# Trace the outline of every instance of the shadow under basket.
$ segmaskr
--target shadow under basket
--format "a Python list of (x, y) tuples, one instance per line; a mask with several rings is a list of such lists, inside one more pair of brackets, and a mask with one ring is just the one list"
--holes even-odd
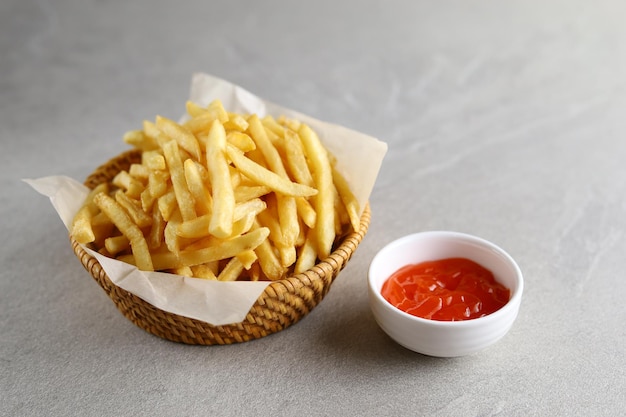
[[(109, 296), (123, 315), (139, 327), (152, 334), (168, 340), (190, 344), (211, 345), (244, 342), (263, 337), (282, 330), (297, 322), (312, 310), (325, 296), (334, 280), (347, 263), (367, 232), (370, 221), (370, 208), (367, 204), (361, 218), (360, 229), (347, 235), (336, 244), (330, 256), (305, 272), (277, 281), (271, 282), (254, 304), (242, 322), (215, 326), (199, 320), (182, 316), (159, 309), (135, 295), (115, 285), (109, 278), (97, 260), (89, 254), (70, 235), (70, 241), (75, 254), (85, 268)], [(117, 173), (140, 161), (140, 151), (132, 150), (115, 157), (95, 170), (85, 181), (85, 185), (92, 188), (103, 182), (110, 182)]]

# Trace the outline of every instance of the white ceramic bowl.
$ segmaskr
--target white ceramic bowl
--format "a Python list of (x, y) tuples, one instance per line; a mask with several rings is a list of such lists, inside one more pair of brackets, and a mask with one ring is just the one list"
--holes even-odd
[[(368, 279), (370, 304), (375, 319), (384, 332), (401, 345), (413, 351), (432, 356), (449, 357), (468, 355), (479, 351), (501, 339), (510, 329), (518, 314), (523, 290), (523, 276), (517, 264), (507, 253), (497, 246), (483, 239), (462, 233), (443, 231), (432, 231), (409, 235), (392, 242), (381, 249), (371, 262)], [(497, 281), (511, 290), (511, 297), (508, 303), (494, 313), (476, 319), (460, 321), (440, 321), (425, 319), (408, 314), (395, 307), (382, 297), (380, 292), (383, 284), (391, 274), (406, 265), (425, 261), (443, 259), (452, 257), (463, 257), (474, 261), (492, 271)]]

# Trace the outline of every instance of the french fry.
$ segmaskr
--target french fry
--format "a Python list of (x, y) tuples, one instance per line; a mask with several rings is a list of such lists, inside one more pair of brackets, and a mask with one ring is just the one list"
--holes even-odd
[(237, 221), (243, 218), (249, 214), (257, 215), (261, 212), (266, 209), (267, 203), (259, 198), (255, 198), (250, 200), (236, 204), (236, 205), (233, 211), (233, 220)]
[(120, 231), (123, 234), (129, 239), (137, 267), (142, 270), (149, 271), (154, 270), (149, 249), (146, 241), (139, 227), (135, 224), (121, 206), (111, 197), (104, 193), (98, 193), (94, 198), (94, 202), (111, 220)]
[(93, 220), (95, 216), (97, 216), (99, 210), (93, 201), (94, 196), (102, 192), (108, 192), (108, 185), (105, 183), (101, 183), (92, 190), (90, 191), (78, 212), (74, 218), (70, 228), (71, 233), (78, 243), (85, 244), (96, 241), (96, 235), (93, 229)]
[[(264, 275), (270, 280), (278, 280), (282, 278), (286, 272), (268, 240), (265, 240), (255, 248), (255, 252), (258, 257), (260, 267)], [(268, 236), (270, 231), (266, 228), (260, 228), (256, 230), (268, 230)]]
[(212, 197), (209, 190), (204, 185), (200, 171), (196, 162), (190, 159), (189, 159), (184, 162), (184, 170), (186, 182), (195, 203), (196, 215), (205, 215), (211, 212), (212, 201)]
[(209, 226), (211, 221), (212, 215), (203, 215), (191, 220), (184, 222), (180, 223), (176, 229), (176, 234), (179, 236), (189, 238), (198, 238), (206, 236), (209, 230)]
[(163, 242), (164, 237), (164, 233), (166, 222), (161, 213), (158, 206), (153, 206), (152, 213), (152, 225), (148, 237), (148, 244), (149, 248), (153, 250), (159, 248)]
[(188, 250), (181, 251), (179, 254), (179, 259), (182, 264), (191, 266), (205, 263), (213, 261), (231, 258), (244, 251), (257, 248), (261, 243), (266, 241), (269, 231), (267, 228), (259, 228), (246, 234), (232, 239), (221, 241), (219, 244), (209, 247), (192, 251)]
[(282, 194), (295, 197), (299, 196), (308, 197), (319, 193), (316, 189), (305, 185), (292, 182), (259, 165), (246, 157), (241, 151), (231, 145), (227, 145), (227, 151), (228, 155), (237, 168), (246, 176), (275, 191)]
[(243, 132), (248, 128), (248, 123), (244, 117), (240, 115), (232, 113), (228, 113), (228, 121), (223, 122), (225, 128), (232, 131)]
[(150, 171), (155, 170), (166, 170), (166, 166), (164, 157), (160, 151), (146, 151), (142, 153), (142, 165), (146, 166)]
[(255, 213), (246, 213), (245, 216), (238, 220), (233, 223), (232, 234), (233, 237), (241, 235), (246, 233), (251, 230), (253, 225), (256, 218)]
[(131, 198), (125, 193), (118, 189), (114, 194), (115, 199), (119, 205), (124, 208), (131, 218), (136, 225), (140, 228), (146, 227), (152, 225), (152, 217), (148, 214), (142, 210), (141, 203), (138, 201)]
[[(215, 271), (211, 264), (205, 264), (195, 265), (190, 268), (194, 277), (201, 278), (209, 280), (217, 280), (217, 276), (215, 275)], [(217, 263), (212, 263), (215, 264)]]
[(104, 244), (109, 254), (114, 255), (129, 249), (130, 247), (130, 243), (127, 237), (123, 235), (112, 237), (105, 239)]
[[(164, 169), (165, 170), (155, 170), (149, 173), (148, 182), (147, 188), (154, 200), (164, 195), (168, 190), (168, 182), (170, 179), (170, 173)], [(165, 161), (163, 158), (163, 162), (165, 165)]]
[(313, 179), (308, 166), (300, 138), (297, 133), (285, 128), (284, 137), (284, 142), (286, 153), (286, 161), (291, 173), (296, 181), (302, 184), (313, 186)]
[(207, 109), (201, 106), (196, 103), (191, 101), (187, 101), (186, 104), (186, 110), (188, 114), (192, 118), (194, 118), (200, 116), (206, 112), (207, 112)]
[(262, 124), (266, 129), (271, 131), (278, 136), (282, 137), (284, 133), (284, 127), (277, 122), (274, 117), (267, 115), (269, 116), (265, 116), (262, 120)]
[(206, 145), (206, 151), (207, 167), (209, 174), (212, 187), (213, 196), (213, 200), (211, 212), (213, 213), (209, 227), (209, 233), (217, 237), (225, 238), (231, 235), (233, 219), (233, 214), (235, 202), (234, 195), (228, 163), (225, 156), (226, 136), (223, 125), (217, 120), (212, 123)]
[(193, 276), (193, 272), (191, 268), (192, 267), (186, 266), (179, 266), (181, 267), (173, 268), (170, 272), (174, 274), (188, 277), (192, 277)]
[(332, 172), (333, 181), (338, 193), (339, 197), (343, 203), (349, 217), (353, 230), (358, 232), (360, 225), (360, 209), (358, 201), (352, 192), (346, 180), (333, 165)]
[(215, 99), (205, 110), (198, 107), (188, 103), (187, 107), (188, 113), (191, 107), (195, 107), (190, 112), (195, 113), (191, 119), (184, 123), (184, 127), (195, 134), (200, 134), (209, 131), (213, 122), (217, 120), (223, 123), (227, 122), (229, 118), (228, 114), (223, 107), (220, 101)]
[(130, 176), (138, 179), (146, 181), (148, 179), (149, 175), (149, 170), (147, 166), (143, 164), (132, 164), (130, 167), (128, 172)]
[(297, 197), (295, 200), (297, 208), (298, 213), (303, 222), (307, 227), (311, 228), (315, 227), (317, 215), (314, 208), (311, 205), (307, 199), (301, 197)]
[(166, 193), (158, 199), (157, 205), (161, 215), (163, 219), (167, 222), (169, 221), (172, 215), (178, 208), (176, 204), (176, 196), (173, 188)]
[(306, 271), (314, 266), (317, 260), (317, 249), (315, 245), (316, 240), (314, 235), (315, 233), (314, 229), (309, 229), (305, 240), (302, 246), (300, 247), (297, 260), (295, 265), (294, 272), (297, 274)]
[(156, 123), (157, 128), (163, 133), (176, 141), (181, 148), (185, 150), (197, 161), (201, 161), (202, 156), (199, 143), (195, 136), (186, 128), (167, 118), (161, 116), (157, 116)]
[(229, 260), (227, 264), (220, 273), (217, 278), (220, 281), (234, 281), (238, 278), (242, 271), (243, 271), (244, 267), (241, 261), (235, 256)]
[(112, 183), (115, 186), (125, 190), (128, 195), (134, 197), (139, 197), (144, 188), (143, 184), (135, 178), (131, 176), (127, 171), (121, 171), (113, 178)]
[(240, 185), (234, 190), (235, 200), (237, 203), (251, 200), (257, 198), (261, 197), (267, 194), (271, 191), (269, 187), (261, 185), (245, 186), (247, 185)]
[(245, 133), (238, 131), (230, 131), (227, 135), (227, 142), (241, 150), (243, 152), (248, 152), (256, 149), (256, 145), (250, 136)]
[(302, 124), (298, 132), (301, 138), (307, 159), (310, 163), (312, 168), (312, 175), (318, 192), (314, 199), (314, 204), (317, 215), (315, 228), (317, 239), (317, 248), (320, 255), (320, 259), (324, 259), (330, 254), (335, 237), (335, 223), (334, 200), (332, 174), (329, 160), (326, 150), (315, 133), (306, 125)]
[(255, 252), (251, 249), (252, 250), (247, 250), (239, 253), (236, 256), (242, 264), (246, 270), (251, 270), (252, 266), (254, 263), (258, 258)]
[(163, 145), (163, 152), (168, 166), (175, 195), (183, 220), (186, 221), (190, 220), (196, 217), (193, 198), (188, 188), (184, 174), (183, 165), (178, 147), (176, 141), (169, 141)]
[(91, 222), (95, 211), (88, 205), (83, 205), (74, 217), (71, 227), (71, 232), (77, 242), (82, 244), (86, 244), (95, 241), (95, 236)]
[(134, 130), (126, 133), (123, 137), (124, 142), (137, 148), (146, 151), (157, 149), (158, 145), (154, 139), (154, 138), (147, 135), (141, 130)]
[(289, 118), (283, 115), (281, 115), (278, 119), (278, 123), (283, 125), (292, 130), (297, 132), (304, 124), (299, 121)]

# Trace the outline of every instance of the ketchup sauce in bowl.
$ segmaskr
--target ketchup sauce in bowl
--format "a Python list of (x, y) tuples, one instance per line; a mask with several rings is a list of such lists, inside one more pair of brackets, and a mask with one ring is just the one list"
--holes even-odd
[(461, 356), (477, 352), (501, 339), (510, 329), (518, 314), (523, 288), (523, 279), (521, 271), (511, 256), (492, 243), (477, 237), (456, 232), (436, 231), (412, 234), (392, 242), (379, 251), (370, 264), (368, 280), (370, 305), (377, 323), (396, 342), (409, 349), (427, 355), (444, 357)]

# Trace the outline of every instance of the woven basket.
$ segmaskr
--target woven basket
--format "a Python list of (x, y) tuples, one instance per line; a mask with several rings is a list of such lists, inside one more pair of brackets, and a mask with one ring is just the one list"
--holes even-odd
[[(282, 330), (297, 322), (312, 310), (327, 294), (333, 281), (346, 264), (366, 233), (370, 222), (370, 206), (366, 206), (362, 217), (359, 231), (351, 233), (338, 243), (329, 257), (303, 273), (270, 283), (252, 307), (242, 322), (226, 325), (214, 326), (205, 322), (171, 313), (160, 309), (114, 284), (106, 274), (97, 260), (89, 254), (70, 236), (71, 244), (75, 254), (85, 268), (110, 297), (123, 315), (138, 326), (150, 333), (172, 341), (199, 345), (229, 344), (257, 339)], [(90, 189), (103, 182), (110, 182), (119, 171), (128, 169), (130, 164), (140, 162), (140, 151), (132, 150), (117, 156), (95, 170), (84, 182)]]

